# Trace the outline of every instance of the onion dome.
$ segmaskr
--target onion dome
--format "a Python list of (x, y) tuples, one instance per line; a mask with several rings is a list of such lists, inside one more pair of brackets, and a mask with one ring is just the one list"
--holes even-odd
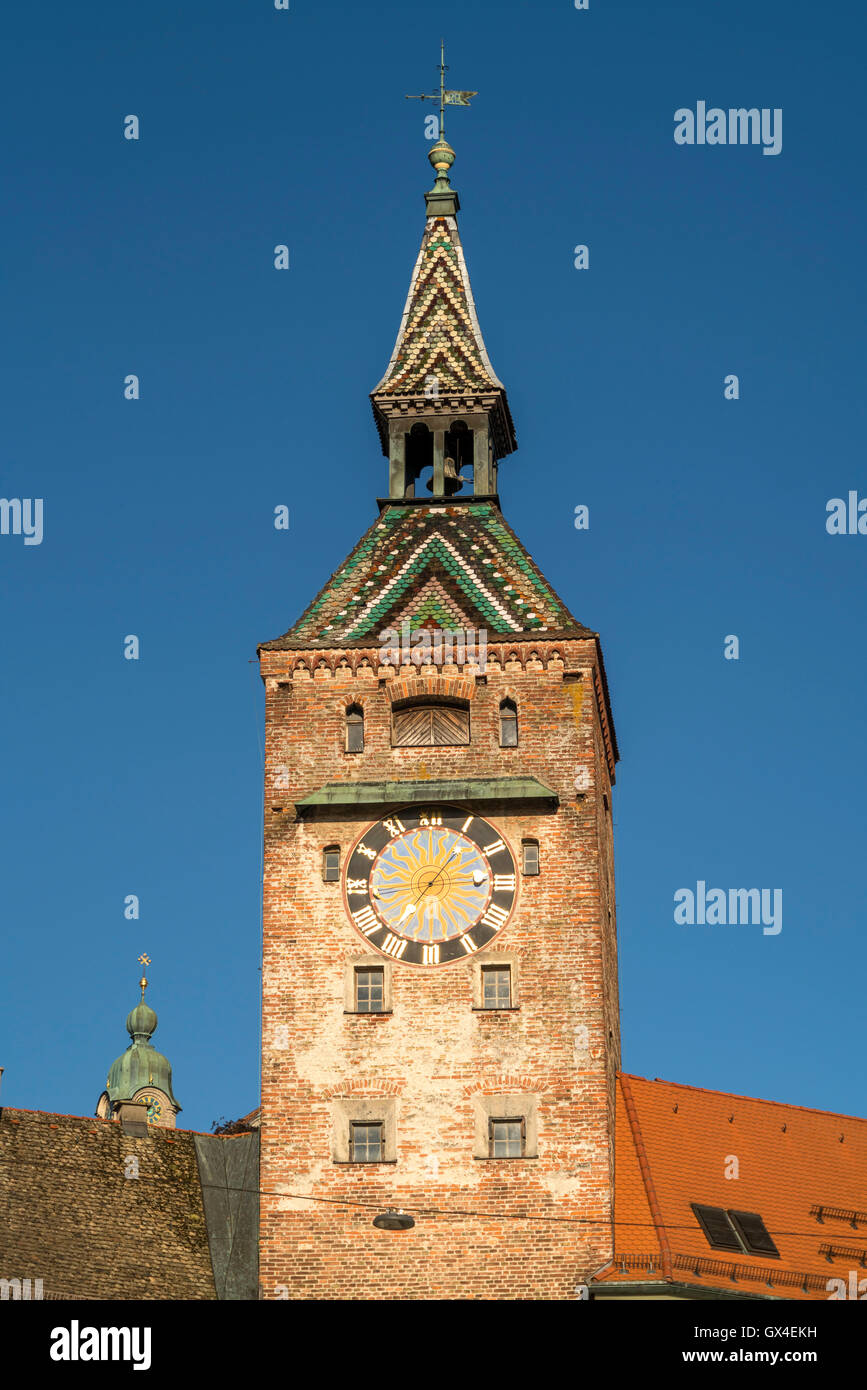
[(148, 983), (144, 975), (140, 981), (141, 999), (127, 1016), (126, 1027), (131, 1039), (129, 1046), (112, 1064), (107, 1079), (107, 1096), (112, 1109), (122, 1101), (131, 1100), (144, 1088), (153, 1088), (162, 1092), (177, 1110), (181, 1109), (174, 1095), (172, 1087), (172, 1068), (167, 1058), (152, 1045), (151, 1038), (157, 1026), (157, 1015), (145, 1000), (145, 992)]

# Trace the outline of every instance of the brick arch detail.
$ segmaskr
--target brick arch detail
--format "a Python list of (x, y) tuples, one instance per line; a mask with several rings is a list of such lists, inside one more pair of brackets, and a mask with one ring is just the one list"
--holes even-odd
[(481, 1077), (476, 1082), (462, 1087), (462, 1093), (465, 1098), (481, 1095), (508, 1093), (543, 1092), (548, 1089), (549, 1082), (547, 1077), (538, 1076), (508, 1074), (499, 1076)]
[(375, 1078), (366, 1080), (350, 1079), (344, 1080), (324, 1089), (323, 1094), (325, 1099), (343, 1098), (353, 1096), (367, 1095), (372, 1098), (393, 1097), (399, 1096), (404, 1088), (404, 1081), (387, 1081), (380, 1078)]
[(514, 956), (523, 961), (528, 957), (529, 953), (528, 948), (524, 947), (508, 946), (500, 944), (491, 944), (483, 948), (485, 957), (498, 954), (511, 957)]
[(436, 674), (428, 676), (410, 676), (393, 679), (388, 683), (387, 693), (392, 703), (403, 699), (447, 697), (472, 701), (476, 692), (475, 678)]

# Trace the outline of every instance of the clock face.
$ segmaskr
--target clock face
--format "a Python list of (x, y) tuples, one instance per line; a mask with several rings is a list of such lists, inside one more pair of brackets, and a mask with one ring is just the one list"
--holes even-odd
[(516, 870), (511, 851), (497, 831), (481, 818), (450, 806), (405, 809), (382, 819), (366, 831), (347, 860), (343, 876), (347, 910), (358, 929), (376, 949), (403, 963), (434, 966), (469, 957), (489, 942), (506, 923), (515, 903)]
[(140, 1099), (147, 1107), (147, 1123), (154, 1124), (160, 1119), (162, 1112), (162, 1107), (158, 1097), (150, 1094), (141, 1095)]

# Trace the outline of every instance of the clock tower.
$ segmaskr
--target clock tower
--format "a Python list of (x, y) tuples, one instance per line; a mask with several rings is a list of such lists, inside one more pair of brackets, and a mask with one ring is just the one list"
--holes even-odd
[(617, 750), (598, 635), (575, 619), (513, 532), (500, 509), (498, 466), (517, 446), (509, 405), (482, 339), (457, 224), (458, 198), (448, 179), (455, 153), (442, 137), (429, 154), (437, 175), (394, 351), (370, 399), (387, 469), (387, 497), (356, 547), (289, 631), (259, 648), (266, 703), (260, 1265), (263, 1299), (569, 1299), (612, 1254), (614, 1083), (619, 1047), (611, 799)]

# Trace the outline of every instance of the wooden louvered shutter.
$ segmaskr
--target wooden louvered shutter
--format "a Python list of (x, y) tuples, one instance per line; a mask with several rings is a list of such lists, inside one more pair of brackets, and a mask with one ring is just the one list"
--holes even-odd
[(431, 723), (432, 735), (430, 742), (435, 746), (443, 746), (465, 744), (469, 742), (469, 715), (467, 710), (442, 706), (431, 709)]
[(463, 745), (469, 743), (469, 711), (456, 707), (433, 705), (424, 705), (394, 712), (393, 721), (393, 746), (444, 746)]
[(741, 1245), (737, 1235), (726, 1213), (723, 1209), (700, 1205), (693, 1203), (692, 1208), (712, 1248), (740, 1251)]
[(430, 710), (426, 708), (414, 708), (395, 713), (393, 724), (393, 745), (398, 746), (426, 746), (430, 744)]
[(757, 1214), (730, 1210), (728, 1215), (735, 1229), (741, 1237), (748, 1252), (779, 1257), (779, 1252), (769, 1233), (761, 1216)]

